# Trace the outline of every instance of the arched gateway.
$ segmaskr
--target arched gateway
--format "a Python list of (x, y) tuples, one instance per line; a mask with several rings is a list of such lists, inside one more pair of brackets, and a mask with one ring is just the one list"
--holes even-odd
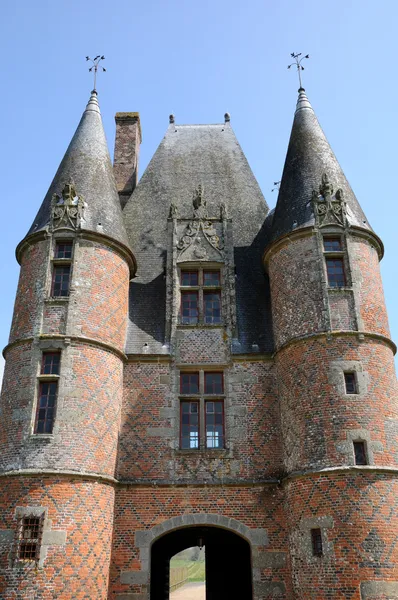
[(169, 569), (171, 556), (191, 546), (204, 545), (206, 549), (206, 600), (228, 600), (235, 597), (241, 600), (252, 600), (252, 590), (251, 554), (249, 542), (233, 532), (219, 527), (198, 525), (175, 530), (165, 534), (153, 543), (151, 549), (151, 573), (150, 600), (169, 600)]

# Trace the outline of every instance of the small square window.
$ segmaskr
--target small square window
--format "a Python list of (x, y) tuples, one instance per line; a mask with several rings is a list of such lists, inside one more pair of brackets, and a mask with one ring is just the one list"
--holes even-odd
[(43, 518), (35, 516), (24, 516), (19, 523), (18, 540), (17, 555), (17, 559), (27, 561), (36, 561), (39, 559), (39, 555)]
[(181, 297), (181, 322), (184, 324), (197, 324), (199, 315), (198, 292), (182, 292)]
[(60, 365), (60, 352), (53, 353), (47, 352), (43, 353), (42, 360), (41, 370), (41, 374), (47, 375), (48, 374), (54, 374), (59, 375)]
[(207, 287), (212, 286), (216, 287), (220, 286), (220, 271), (204, 271), (203, 278), (203, 285)]
[(345, 388), (346, 394), (358, 394), (357, 387), (356, 374), (353, 372), (345, 372), (344, 375), (345, 384)]
[(55, 251), (54, 256), (55, 259), (71, 259), (72, 257), (72, 250), (73, 246), (72, 242), (68, 241), (66, 242), (60, 242), (56, 243)]
[(312, 550), (313, 556), (317, 556), (319, 557), (323, 555), (323, 550), (322, 533), (320, 528), (313, 528), (315, 529), (311, 529), (311, 534)]
[(181, 271), (181, 286), (198, 286), (199, 282), (198, 275), (198, 271)]
[(342, 251), (342, 247), (341, 240), (340, 238), (324, 238), (324, 250), (330, 252), (337, 252)]
[(181, 401), (180, 406), (180, 445), (181, 449), (199, 449), (199, 402), (195, 401)]
[(222, 401), (205, 401), (205, 416), (206, 438), (206, 448), (224, 448), (224, 407)]
[(327, 258), (326, 261), (327, 274), (328, 278), (328, 283), (330, 287), (334, 287), (336, 288), (345, 286), (345, 279), (344, 266), (343, 259), (337, 258)]
[(180, 373), (180, 393), (185, 394), (199, 394), (199, 373)]
[(64, 266), (54, 266), (53, 271), (52, 294), (53, 297), (65, 297), (69, 296), (70, 274), (70, 265), (66, 265)]
[(207, 372), (204, 376), (205, 387), (204, 394), (223, 394), (224, 390), (223, 385), (223, 373), (217, 372)]
[(217, 324), (221, 323), (221, 296), (220, 292), (204, 292), (204, 322), (207, 324)]
[(354, 441), (353, 444), (354, 448), (355, 464), (358, 465), (366, 465), (368, 464), (366, 452), (366, 443), (363, 441)]

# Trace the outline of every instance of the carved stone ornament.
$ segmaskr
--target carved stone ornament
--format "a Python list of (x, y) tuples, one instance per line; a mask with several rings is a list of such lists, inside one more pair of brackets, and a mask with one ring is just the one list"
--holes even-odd
[(319, 187), (319, 191), (313, 190), (312, 195), (312, 199), (315, 217), (319, 225), (328, 225), (339, 224), (344, 226), (346, 222), (346, 204), (344, 198), (342, 189), (338, 189), (333, 196), (333, 187), (329, 180), (328, 176), (326, 173), (322, 175), (322, 182)]
[(203, 242), (206, 242), (221, 255), (223, 248), (223, 244), (213, 223), (209, 220), (203, 187), (200, 184), (193, 194), (193, 218), (188, 224), (181, 238), (177, 244), (177, 248), (179, 251), (179, 257), (188, 248), (194, 244), (195, 246), (193, 252), (194, 256), (200, 260), (206, 260), (208, 257), (208, 252)]
[(77, 229), (80, 225), (84, 210), (84, 202), (83, 197), (77, 194), (74, 185), (70, 184), (65, 184), (60, 196), (56, 193), (52, 195), (51, 212), (51, 218), (54, 229), (62, 227), (70, 227)]

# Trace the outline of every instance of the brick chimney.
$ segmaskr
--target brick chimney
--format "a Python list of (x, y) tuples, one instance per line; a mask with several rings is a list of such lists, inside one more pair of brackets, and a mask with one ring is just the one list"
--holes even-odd
[(138, 166), (139, 150), (142, 139), (139, 112), (119, 112), (115, 114), (116, 132), (114, 156), (114, 174), (121, 204), (123, 208), (136, 186), (138, 177)]

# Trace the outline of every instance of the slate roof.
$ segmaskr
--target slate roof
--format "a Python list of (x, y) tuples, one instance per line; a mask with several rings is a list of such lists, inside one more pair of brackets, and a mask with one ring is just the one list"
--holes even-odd
[(276, 208), (273, 218), (271, 236), (269, 242), (297, 228), (304, 227), (314, 224), (311, 202), (312, 189), (318, 190), (323, 173), (327, 173), (335, 191), (340, 187), (344, 193), (344, 198), (347, 203), (347, 221), (352, 225), (371, 230), (366, 218), (325, 136), (304, 90), (300, 88), (299, 94), (286, 158)]
[(220, 215), (220, 203), (225, 202), (228, 216), (232, 219), (236, 273), (237, 318), (240, 345), (235, 352), (250, 352), (252, 343), (257, 342), (260, 351), (271, 351), (273, 346), (270, 313), (268, 281), (264, 275), (261, 258), (266, 243), (263, 226), (268, 211), (268, 207), (229, 122), (221, 124), (209, 125), (178, 125), (171, 123), (164, 137), (124, 210), (125, 223), (131, 245), (138, 264), (137, 277), (131, 284), (130, 323), (126, 349), (127, 353), (141, 353), (143, 345), (147, 342), (150, 354), (161, 352), (165, 337), (166, 280), (165, 275), (167, 244), (167, 220), (171, 202), (176, 205), (180, 218), (192, 218), (192, 194), (199, 184), (203, 185), (209, 216)]
[(65, 184), (74, 183), (77, 194), (82, 195), (86, 205), (84, 211), (84, 221), (81, 226), (82, 229), (103, 233), (128, 246), (128, 238), (123, 222), (123, 218), (104, 131), (96, 91), (91, 96), (75, 133), (46, 195), (38, 213), (27, 235), (31, 234), (46, 228), (50, 220), (51, 210), (51, 200), (54, 193), (60, 195)]

